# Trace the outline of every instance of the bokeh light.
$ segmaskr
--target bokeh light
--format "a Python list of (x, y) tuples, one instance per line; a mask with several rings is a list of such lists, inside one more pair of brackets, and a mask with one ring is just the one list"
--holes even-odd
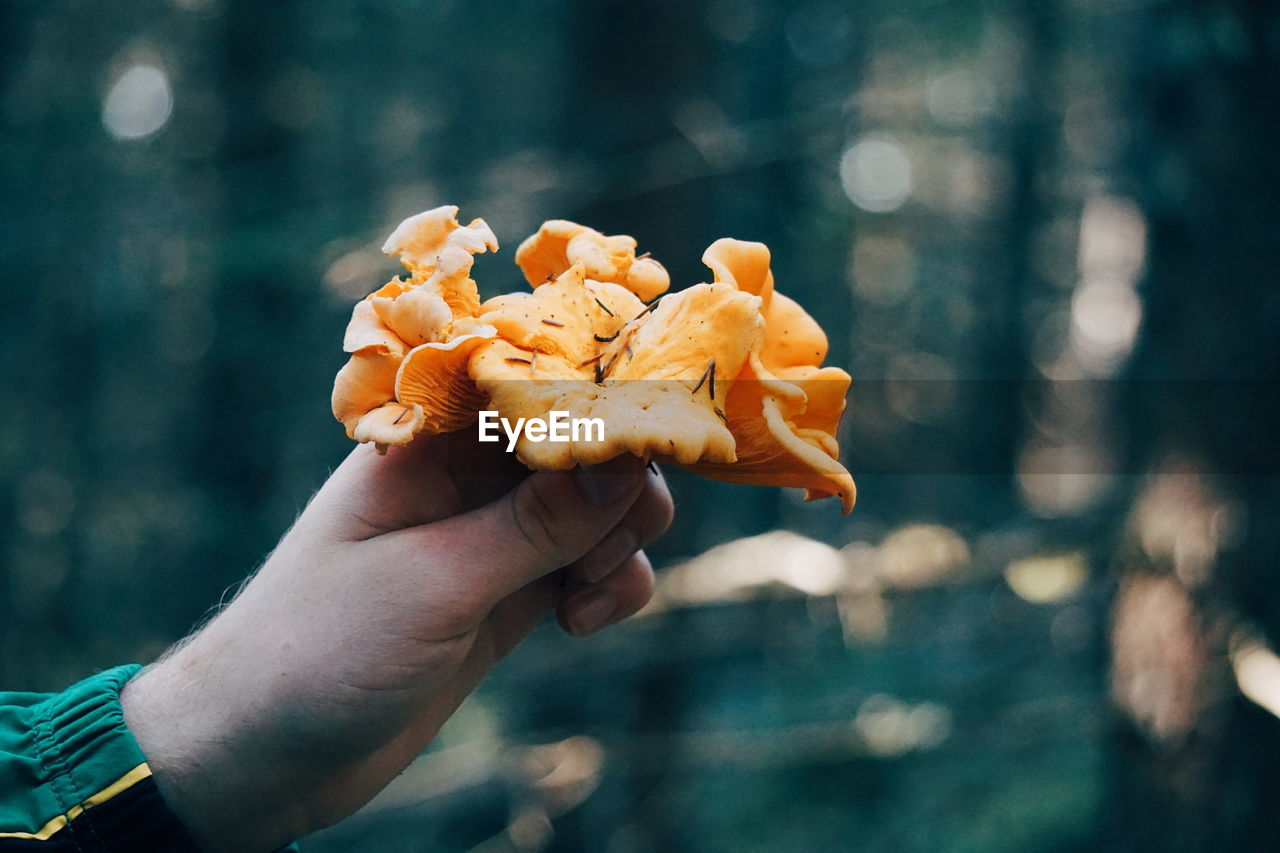
[(1021, 598), (1030, 602), (1043, 604), (1057, 602), (1069, 597), (1078, 591), (1087, 580), (1087, 568), (1085, 556), (1081, 551), (1058, 555), (1042, 555), (1015, 560), (1006, 567), (1004, 576), (1011, 589)]
[(138, 64), (130, 67), (118, 76), (110, 88), (104, 101), (102, 113), (102, 123), (109, 133), (117, 139), (128, 141), (145, 139), (160, 131), (170, 119), (174, 103), (169, 76), (162, 68), (150, 64)]
[(859, 138), (842, 154), (839, 166), (840, 179), (847, 197), (861, 209), (874, 213), (885, 213), (899, 209), (910, 196), (913, 188), (911, 163), (901, 145), (890, 137), (877, 135)]

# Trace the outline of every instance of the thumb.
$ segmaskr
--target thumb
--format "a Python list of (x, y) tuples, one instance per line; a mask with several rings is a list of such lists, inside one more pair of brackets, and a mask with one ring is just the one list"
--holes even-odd
[(429, 554), (440, 580), (485, 609), (535, 580), (582, 557), (619, 523), (641, 492), (644, 479), (644, 463), (628, 453), (602, 464), (568, 471), (536, 472), (497, 500), (470, 512), (382, 537), (408, 560)]

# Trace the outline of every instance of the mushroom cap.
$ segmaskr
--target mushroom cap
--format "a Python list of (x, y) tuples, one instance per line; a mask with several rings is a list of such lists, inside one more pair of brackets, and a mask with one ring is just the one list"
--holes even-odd
[(735, 439), (738, 460), (730, 466), (702, 462), (686, 467), (708, 477), (725, 481), (806, 488), (809, 498), (838, 496), (845, 514), (852, 510), (857, 491), (850, 473), (838, 462), (838, 429), (851, 379), (845, 371), (834, 367), (820, 368), (829, 346), (821, 326), (796, 302), (775, 290), (769, 252), (763, 244), (724, 238), (713, 243), (702, 256), (717, 281), (759, 295), (764, 332), (732, 390), (725, 410), (728, 426)]
[(407, 218), (395, 229), (383, 246), (384, 253), (398, 257), (411, 274), (407, 281), (396, 277), (355, 305), (344, 336), (344, 350), (352, 356), (336, 376), (331, 402), (335, 417), (343, 423), (350, 438), (383, 446), (406, 443), (423, 430), (442, 432), (460, 428), (475, 418), (476, 408), (484, 402), (466, 372), (467, 359), (478, 343), (495, 335), (497, 330), (474, 321), (481, 308), (476, 283), (469, 277), (475, 254), (497, 249), (497, 240), (481, 218), (461, 227), (455, 206), (443, 206)]
[(667, 291), (670, 282), (668, 273), (659, 262), (646, 256), (637, 258), (635, 238), (625, 235), (607, 236), (586, 226), (564, 220), (551, 220), (544, 223), (536, 233), (525, 240), (517, 249), (516, 260), (530, 285), (535, 288), (554, 280), (573, 265), (582, 263), (586, 276), (596, 281), (613, 283), (625, 287), (646, 303)]
[[(477, 348), (468, 367), (477, 387), (504, 418), (549, 418), (552, 411), (566, 412), (569, 418), (601, 418), (605, 435), (564, 442), (534, 441), (522, 435), (515, 446), (518, 457), (530, 467), (558, 469), (607, 460), (624, 452), (691, 463), (704, 459), (730, 464), (734, 458), (733, 438), (717, 411), (760, 333), (759, 298), (726, 285), (704, 284), (668, 296), (648, 312), (633, 294), (615, 285), (584, 279), (580, 263), (526, 299), (497, 298), (482, 319), (499, 329), (499, 338)], [(722, 373), (719, 403), (713, 395), (716, 386), (711, 368)]]

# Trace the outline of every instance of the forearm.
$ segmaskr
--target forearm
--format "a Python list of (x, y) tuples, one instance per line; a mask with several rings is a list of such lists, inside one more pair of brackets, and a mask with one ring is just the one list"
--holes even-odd
[(158, 788), (170, 807), (206, 851), (270, 851), (288, 843), (310, 830), (304, 805), (289, 787), (274, 755), (275, 732), (269, 732), (265, 713), (272, 698), (257, 694), (246, 666), (238, 678), (228, 677), (237, 669), (228, 649), (216, 649), (217, 636), (206, 631), (135, 677), (120, 695), (125, 720), (147, 758)]
[[(455, 679), (443, 684), (429, 677), (411, 678), (400, 667), (401, 690), (368, 687), (374, 659), (396, 657), (385, 643), (370, 657), (356, 651), (370, 640), (372, 619), (347, 592), (325, 592), (317, 572), (310, 577), (313, 588), (304, 588), (294, 571), (299, 565), (316, 566), (315, 561), (301, 558), (286, 541), (235, 601), (200, 631), (135, 677), (121, 697), (125, 718), (151, 764), (160, 790), (203, 847), (212, 852), (271, 850), (347, 816), (400, 771), (421, 750), (474, 682)], [(331, 601), (347, 601), (346, 608), (333, 608)]]

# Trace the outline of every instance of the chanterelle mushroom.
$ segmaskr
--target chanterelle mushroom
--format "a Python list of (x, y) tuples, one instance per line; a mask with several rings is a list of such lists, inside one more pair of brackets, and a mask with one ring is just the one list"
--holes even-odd
[(520, 246), (515, 259), (534, 291), (509, 293), (481, 302), (470, 274), (475, 254), (497, 249), (497, 241), (482, 219), (460, 226), (456, 207), (440, 207), (405, 220), (387, 240), (383, 251), (399, 257), (411, 274), (406, 281), (397, 277), (356, 305), (343, 344), (351, 359), (334, 380), (333, 410), (352, 438), (381, 445), (405, 444), (418, 434), (451, 432), (469, 425), (484, 408), (512, 422), (564, 412), (573, 418), (599, 418), (605, 432), (556, 443), (517, 436), (513, 450), (532, 469), (558, 469), (601, 462), (623, 453), (667, 461), (713, 478), (734, 482), (805, 488), (809, 498), (837, 496), (847, 513), (857, 494), (852, 478), (838, 460), (837, 432), (851, 378), (842, 369), (822, 366), (828, 342), (819, 324), (794, 301), (775, 291), (767, 246), (729, 239), (718, 240), (703, 254), (715, 280), (668, 294), (667, 270), (647, 255), (636, 256), (636, 241), (625, 235), (609, 236), (570, 221), (550, 220)]

